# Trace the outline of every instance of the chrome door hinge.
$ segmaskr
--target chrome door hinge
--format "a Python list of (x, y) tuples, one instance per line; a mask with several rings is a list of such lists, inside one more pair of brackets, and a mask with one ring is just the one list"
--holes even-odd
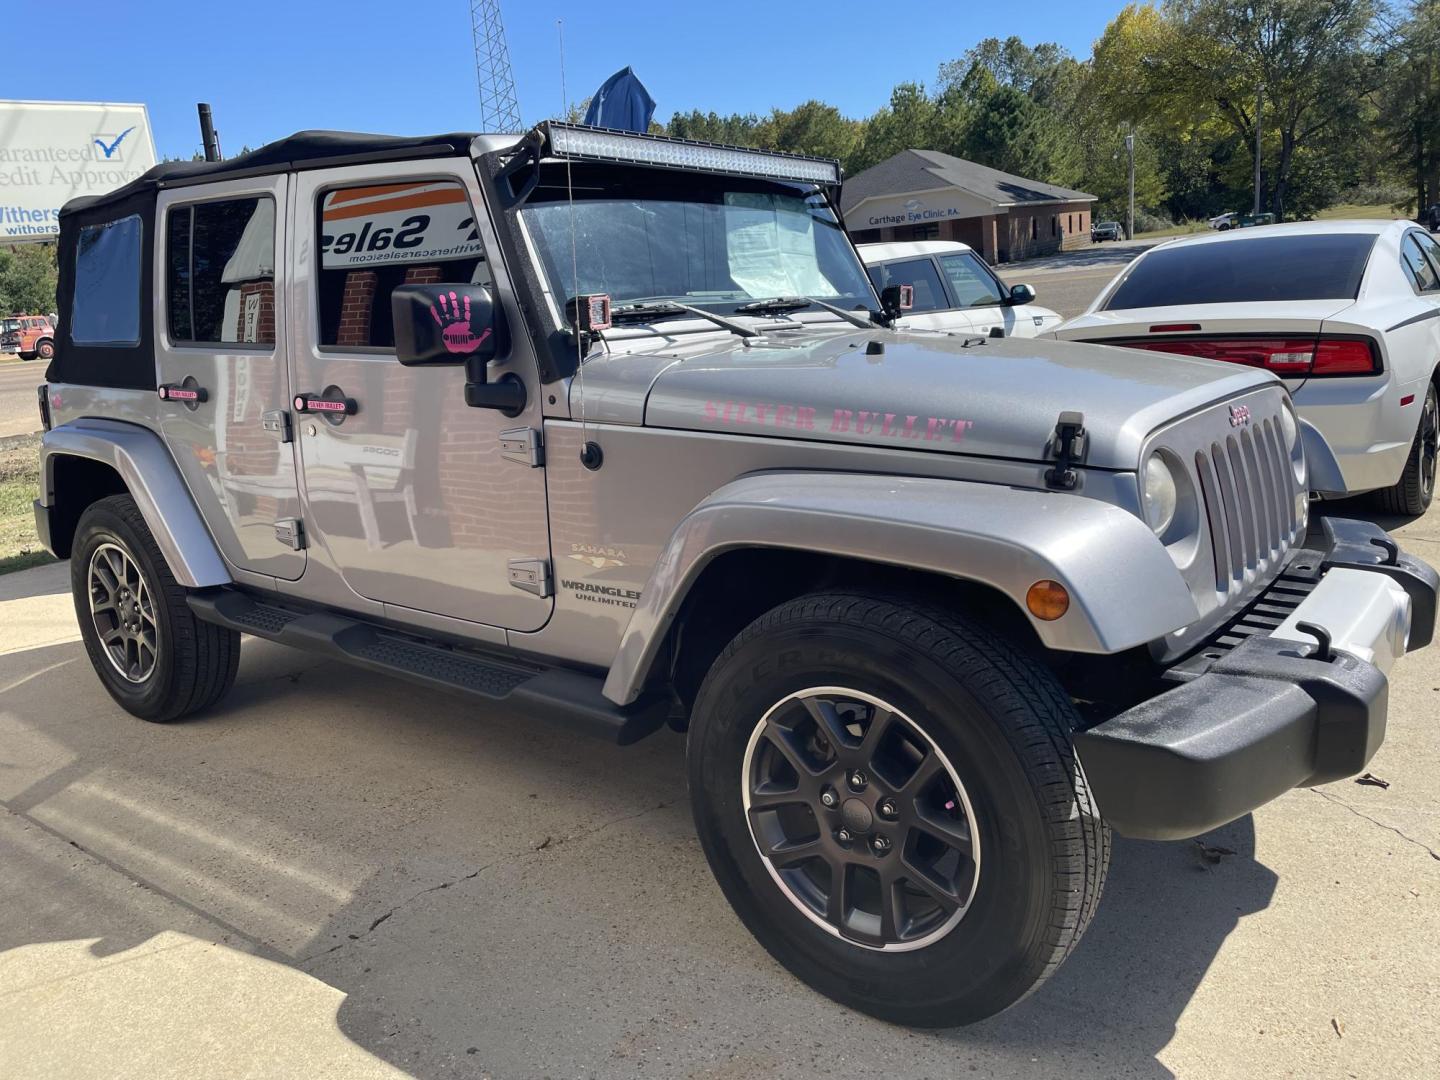
[(533, 558), (509, 560), (508, 573), (510, 585), (543, 598), (551, 596), (553, 592), (553, 584), (549, 559)]
[(304, 549), (305, 545), (304, 532), (302, 522), (297, 518), (277, 519), (274, 524), (274, 534), (277, 541), (293, 550), (298, 551)]
[(534, 428), (525, 427), (503, 430), (499, 435), (502, 457), (527, 465), (533, 468), (544, 466), (543, 442), (541, 432)]
[(292, 441), (292, 435), (289, 411), (281, 410), (263, 412), (261, 419), (262, 429), (281, 443), (288, 443)]

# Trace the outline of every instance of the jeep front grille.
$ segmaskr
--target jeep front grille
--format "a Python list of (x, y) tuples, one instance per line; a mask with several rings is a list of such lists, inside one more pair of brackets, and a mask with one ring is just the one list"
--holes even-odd
[(1296, 485), (1277, 416), (1265, 416), (1249, 427), (1213, 443), (1195, 453), (1195, 467), (1209, 528), (1216, 589), (1223, 594), (1242, 591), (1260, 569), (1272, 565), (1291, 546), (1297, 530)]

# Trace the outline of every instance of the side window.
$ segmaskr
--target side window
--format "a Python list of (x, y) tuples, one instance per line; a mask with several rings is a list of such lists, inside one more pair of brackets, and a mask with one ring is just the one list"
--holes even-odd
[(885, 263), (869, 269), (877, 291), (891, 285), (911, 285), (914, 291), (912, 311), (916, 313), (944, 309), (950, 306), (939, 277), (930, 258)]
[(213, 344), (232, 343), (274, 345), (275, 337), (274, 272), (275, 207), (271, 197), (259, 196), (173, 207), (168, 214), (166, 230), (166, 287), (169, 336), (176, 344)]
[(1418, 244), (1432, 271), (1432, 279), (1438, 280), (1436, 287), (1440, 287), (1440, 245), (1427, 233), (1416, 232), (1409, 235)]
[(992, 274), (970, 252), (940, 256), (939, 261), (948, 278), (959, 305), (963, 307), (992, 306), (1002, 302), (1002, 291)]
[(70, 339), (78, 345), (131, 347), (140, 343), (141, 260), (143, 225), (137, 214), (113, 222), (82, 227), (77, 240), (74, 296), (70, 324)]
[(320, 194), (318, 250), (320, 261), (317, 303), (320, 347), (394, 349), (390, 296), (397, 285), (448, 282), (490, 284), (491, 280), (477, 226), (464, 188), (459, 182), (427, 180), (333, 189)]
[(1401, 248), (1402, 265), (1413, 287), (1421, 291), (1434, 291), (1438, 285), (1436, 272), (1421, 250), (1414, 233), (1410, 233), (1404, 238)]

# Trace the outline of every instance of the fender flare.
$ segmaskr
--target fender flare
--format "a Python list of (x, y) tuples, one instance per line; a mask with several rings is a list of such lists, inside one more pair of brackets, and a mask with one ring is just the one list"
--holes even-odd
[[(929, 571), (994, 587), (1015, 601), (1047, 648), (1082, 653), (1113, 653), (1161, 638), (1199, 618), (1198, 608), (1173, 560), (1146, 524), (1122, 508), (1077, 495), (955, 480), (814, 472), (769, 472), (740, 478), (715, 491), (681, 520), (658, 559), (626, 628), (604, 685), (605, 697), (624, 706), (638, 697), (658, 651), (688, 592), (707, 564), (725, 551), (758, 547), (807, 550)], [(1061, 582), (1073, 598), (1069, 612), (1048, 623), (1029, 616), (1024, 595), (1035, 581), (1048, 578)]]
[(1310, 491), (1345, 493), (1347, 488), (1339, 462), (1324, 436), (1314, 424), (1297, 414), (1307, 474), (1306, 483)]
[(55, 506), (54, 462), (61, 457), (76, 457), (102, 462), (115, 470), (132, 496), (178, 584), (191, 589), (229, 584), (233, 579), (164, 441), (151, 430), (134, 424), (98, 419), (82, 419), (56, 427), (43, 435), (41, 445), (42, 505), (47, 508)]

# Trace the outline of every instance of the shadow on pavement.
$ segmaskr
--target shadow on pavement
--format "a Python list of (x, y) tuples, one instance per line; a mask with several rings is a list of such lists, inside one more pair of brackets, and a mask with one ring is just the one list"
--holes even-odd
[[(344, 993), (338, 1027), (358, 1047), (416, 1076), (527, 1075), (819, 1075), (844, 1062), (848, 1074), (1170, 1076), (1158, 1059), (1203, 976), (1239, 919), (1268, 906), (1277, 878), (1255, 859), (1255, 831), (1248, 817), (1205, 839), (1232, 852), (1207, 862), (1195, 844), (1117, 843), (1101, 912), (1073, 957), (1034, 997), (978, 1027), (941, 1032), (906, 1031), (843, 1010), (794, 981), (753, 942), (715, 888), (691, 829), (683, 779), (683, 739), (668, 733), (623, 750), (269, 645), (247, 640), (239, 685), (211, 714), (180, 726), (149, 725), (128, 717), (106, 697), (74, 642), (0, 656), (0, 687), (41, 672), (0, 695), (0, 845), (7, 870), (0, 950), (93, 938), (95, 958), (138, 947), (169, 931), (298, 968)], [(191, 965), (187, 977), (204, 980), (207, 967)]]

